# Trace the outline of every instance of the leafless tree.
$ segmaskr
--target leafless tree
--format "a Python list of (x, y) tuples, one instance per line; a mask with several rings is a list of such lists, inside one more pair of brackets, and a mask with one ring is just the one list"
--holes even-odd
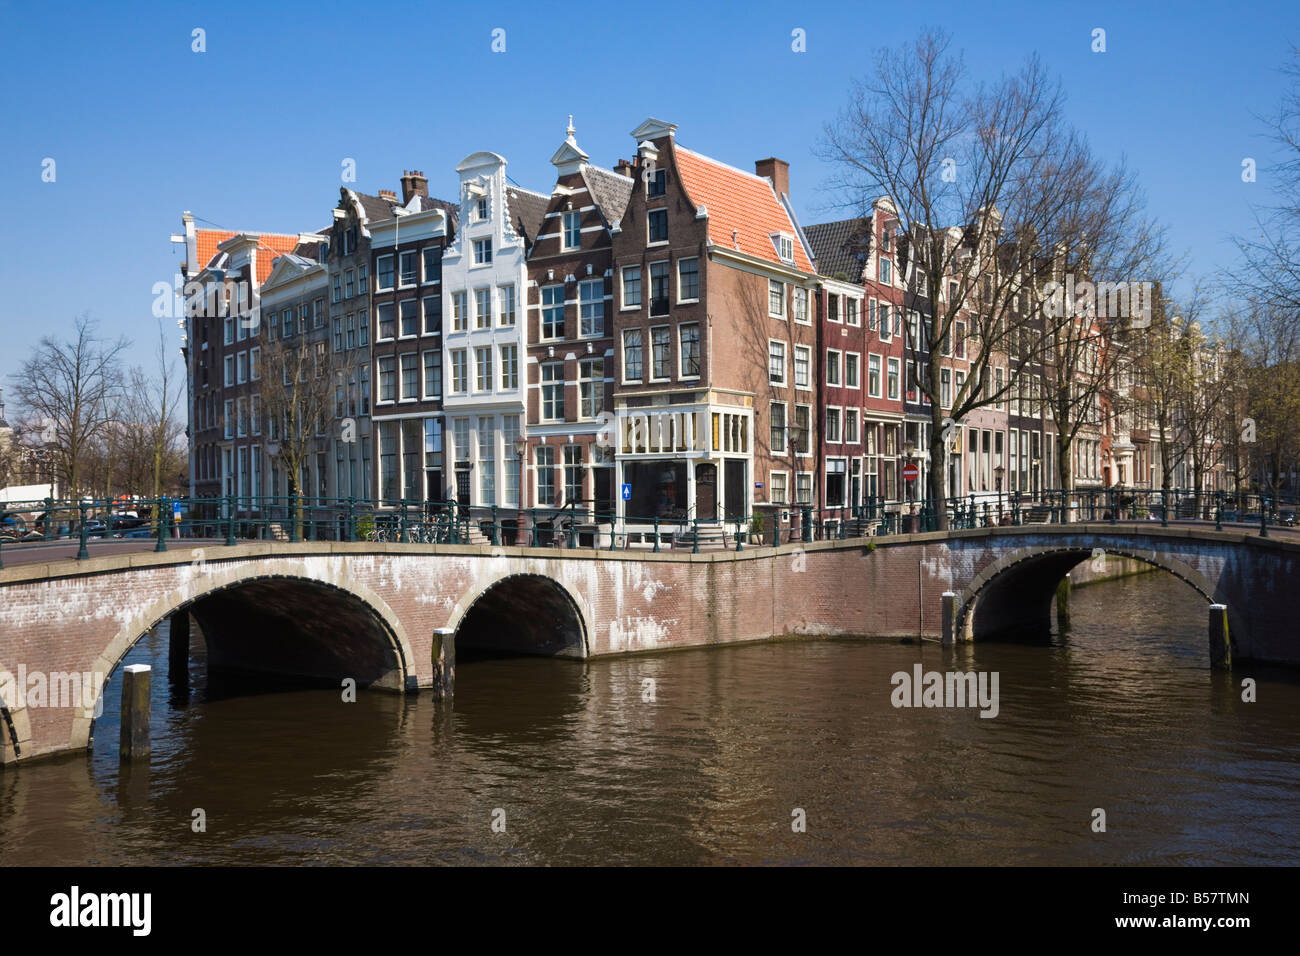
[(40, 440), (52, 453), (55, 473), (62, 482), (65, 496), (78, 496), (84, 491), (88, 456), (102, 433), (122, 392), (124, 378), (120, 360), (130, 343), (123, 337), (109, 343), (96, 334), (96, 324), (84, 315), (76, 320), (72, 338), (65, 341), (49, 336), (43, 337), (23, 365), (17, 379), (16, 391), (28, 425), (40, 434)]

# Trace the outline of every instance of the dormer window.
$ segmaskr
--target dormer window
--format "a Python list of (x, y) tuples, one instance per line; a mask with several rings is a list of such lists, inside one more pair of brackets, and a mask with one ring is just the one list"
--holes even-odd
[(567, 250), (579, 248), (580, 243), (580, 217), (578, 211), (566, 211), (563, 215), (563, 248)]
[(773, 234), (772, 239), (775, 248), (781, 261), (792, 265), (794, 261), (794, 251), (793, 238), (785, 234)]

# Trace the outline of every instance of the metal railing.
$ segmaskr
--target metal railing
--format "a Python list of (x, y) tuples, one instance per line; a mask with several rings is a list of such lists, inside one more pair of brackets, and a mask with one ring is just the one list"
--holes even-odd
[(751, 513), (710, 518), (687, 512), (646, 516), (618, 515), (611, 502), (571, 501), (562, 507), (468, 506), (452, 501), (385, 499), (377, 501), (292, 495), (251, 497), (135, 499), (125, 511), (121, 501), (91, 498), (11, 502), (0, 505), (0, 568), (5, 549), (58, 541), (78, 543), (78, 559), (87, 559), (92, 542), (121, 538), (150, 538), (160, 553), (178, 539), (224, 540), (227, 546), (250, 540), (373, 542), (387, 544), (484, 544), (533, 548), (668, 549), (710, 550), (938, 531), (941, 505), (947, 505), (948, 529), (1081, 523), (1135, 524), (1198, 524), (1270, 534), (1270, 528), (1295, 526), (1297, 496), (1109, 488), (972, 496), (938, 502), (928, 498), (898, 501), (870, 495), (857, 504), (817, 508), (806, 505), (760, 505)]

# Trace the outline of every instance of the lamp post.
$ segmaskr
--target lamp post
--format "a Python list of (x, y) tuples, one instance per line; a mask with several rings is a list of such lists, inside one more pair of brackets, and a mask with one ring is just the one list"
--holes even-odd
[(1001, 525), (1002, 511), (1002, 485), (1005, 472), (1004, 466), (999, 464), (994, 469), (995, 481), (995, 485), (998, 497), (998, 503), (996, 520), (997, 524)]
[(524, 501), (525, 477), (525, 456), (528, 444), (527, 438), (522, 435), (517, 435), (513, 443), (514, 450), (519, 460), (518, 512), (515, 544), (520, 545), (525, 524)]

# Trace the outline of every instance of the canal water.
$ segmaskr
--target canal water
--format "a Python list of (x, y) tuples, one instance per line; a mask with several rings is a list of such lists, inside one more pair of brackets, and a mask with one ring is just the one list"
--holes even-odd
[[(118, 770), (118, 704), (111, 693), (89, 757), (63, 758), (0, 771), (0, 863), (7, 864), (1027, 864), (1282, 864), (1300, 860), (1300, 682), (1292, 672), (1240, 668), (1228, 680), (1207, 669), (1204, 603), (1184, 584), (1164, 574), (1150, 574), (1075, 590), (1072, 631), (1047, 647), (988, 643), (946, 654), (939, 646), (845, 640), (793, 641), (588, 662), (514, 658), (461, 662), (454, 708), (377, 693), (344, 704), (340, 690), (222, 687), (206, 680), (201, 644), (194, 647), (188, 703), (170, 699), (165, 632), (145, 638), (128, 660), (154, 664), (154, 754), (148, 769)], [(892, 677), (920, 662), (926, 670), (973, 669), (999, 673), (998, 715), (981, 719), (978, 709), (894, 708)], [(1258, 702), (1242, 702), (1240, 680), (1256, 679)], [(1105, 811), (1105, 832), (1093, 831), (1098, 808)]]

